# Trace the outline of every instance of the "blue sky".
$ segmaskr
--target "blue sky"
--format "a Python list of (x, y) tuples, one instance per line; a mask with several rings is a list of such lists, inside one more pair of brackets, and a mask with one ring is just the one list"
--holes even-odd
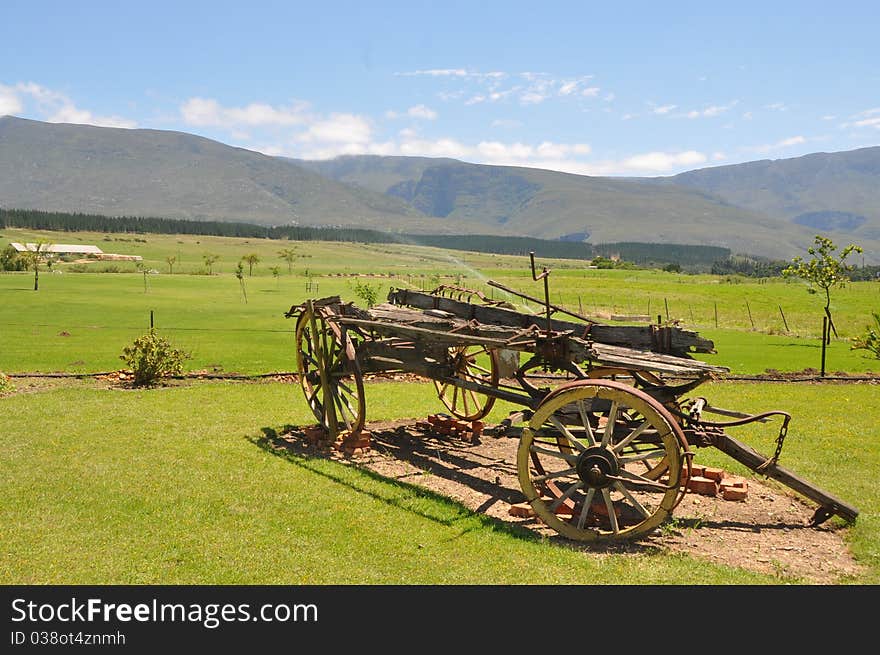
[(880, 144), (880, 2), (601, 2), (506, 1), (380, 2), (132, 2), (118, 1), (44, 2), (0, 0), (0, 113), (46, 121), (184, 131), (268, 154), (304, 158), (326, 158), (342, 154), (445, 156), (471, 162), (531, 166), (591, 175), (655, 176), (711, 166), (853, 149)]

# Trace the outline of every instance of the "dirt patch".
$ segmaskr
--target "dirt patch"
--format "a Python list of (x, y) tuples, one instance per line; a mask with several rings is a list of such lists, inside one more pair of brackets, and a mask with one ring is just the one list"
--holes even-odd
[(561, 544), (587, 552), (640, 553), (656, 551), (681, 552), (716, 563), (773, 575), (795, 582), (824, 585), (842, 583), (864, 572), (850, 554), (843, 538), (847, 527), (834, 518), (814, 528), (808, 525), (816, 508), (770, 480), (748, 478), (748, 499), (738, 502), (688, 492), (673, 514), (673, 519), (640, 541), (596, 546), (565, 540), (538, 519), (511, 516), (510, 507), (524, 502), (517, 475), (516, 461), (517, 437), (493, 436), (493, 426), (487, 426), (483, 436), (471, 443), (455, 437), (443, 436), (417, 429), (413, 420), (368, 424), (373, 437), (370, 451), (356, 457), (312, 447), (297, 429), (274, 440), (275, 445), (311, 456), (328, 457), (369, 470), (386, 477), (419, 486), (458, 501), (474, 511), (507, 523), (521, 525)]

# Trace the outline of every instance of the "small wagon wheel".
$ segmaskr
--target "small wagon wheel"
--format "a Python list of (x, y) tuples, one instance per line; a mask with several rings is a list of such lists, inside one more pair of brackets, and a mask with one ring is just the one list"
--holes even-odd
[[(662, 405), (640, 390), (621, 382), (599, 379), (576, 381), (559, 387), (541, 402), (524, 430), (518, 447), (517, 466), (521, 488), (537, 515), (550, 527), (565, 537), (580, 541), (604, 541), (635, 538), (653, 530), (670, 515), (680, 499), (681, 450), (686, 441), (679, 425)], [(656, 480), (645, 475), (642, 463), (645, 459), (669, 462), (669, 480)], [(561, 438), (567, 441), (568, 448), (559, 448)]]
[[(461, 345), (450, 347), (448, 354), (453, 366), (455, 378), (497, 388), (499, 381), (499, 365), (497, 351), (479, 345)], [(452, 415), (462, 420), (473, 421), (481, 419), (492, 410), (496, 397), (458, 386), (453, 383), (440, 380), (433, 380), (439, 398)]]
[(310, 301), (302, 309), (296, 325), (297, 369), (307, 403), (320, 424), (334, 437), (344, 430), (355, 434), (363, 429), (365, 418), (365, 398), (362, 373), (359, 366), (354, 345), (347, 331), (332, 319), (333, 311), (328, 307), (315, 307)]

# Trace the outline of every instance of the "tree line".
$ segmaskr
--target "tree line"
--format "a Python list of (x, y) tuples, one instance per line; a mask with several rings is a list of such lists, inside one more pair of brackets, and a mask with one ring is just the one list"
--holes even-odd
[(538, 257), (589, 260), (599, 257), (616, 258), (645, 266), (658, 266), (674, 263), (686, 268), (707, 270), (715, 261), (730, 257), (730, 249), (710, 246), (629, 242), (598, 244), (527, 237), (488, 235), (433, 235), (399, 234), (370, 229), (340, 226), (326, 227), (289, 225), (262, 226), (244, 222), (205, 221), (154, 217), (128, 216), (114, 217), (94, 214), (55, 212), (26, 209), (0, 209), (0, 227), (73, 232), (82, 231), (112, 233), (205, 235), (209, 236), (365, 243), (397, 243), (498, 254), (527, 256), (529, 252), (535, 252)]

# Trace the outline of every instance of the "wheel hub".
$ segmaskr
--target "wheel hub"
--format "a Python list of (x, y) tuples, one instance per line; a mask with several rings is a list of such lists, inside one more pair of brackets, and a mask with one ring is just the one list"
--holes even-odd
[(605, 447), (595, 446), (584, 450), (578, 457), (576, 468), (579, 477), (588, 487), (601, 489), (609, 486), (615, 481), (608, 476), (617, 476), (620, 470), (620, 466), (614, 453)]

